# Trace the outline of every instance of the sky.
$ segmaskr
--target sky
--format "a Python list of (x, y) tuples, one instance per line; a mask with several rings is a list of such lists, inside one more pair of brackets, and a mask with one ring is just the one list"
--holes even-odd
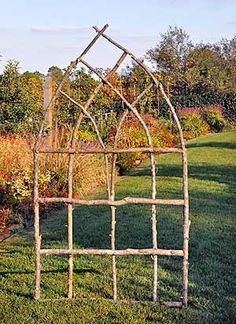
[[(109, 24), (108, 34), (133, 52), (139, 57), (144, 56), (147, 50), (154, 47), (160, 39), (160, 33), (165, 33), (169, 26), (177, 25), (187, 31), (193, 42), (215, 42), (224, 37), (230, 39), (236, 34), (236, 0), (110, 0), (0, 0), (0, 52), (1, 56), (0, 63), (0, 72), (2, 72), (7, 61), (13, 59), (20, 62), (21, 73), (27, 70), (46, 73), (50, 66), (56, 65), (62, 68), (66, 67), (70, 61), (79, 55), (96, 33), (91, 27), (95, 25), (100, 28), (105, 24)], [(106, 68), (111, 66), (121, 53), (115, 51), (111, 46), (101, 39), (92, 50), (87, 59), (93, 66)]]

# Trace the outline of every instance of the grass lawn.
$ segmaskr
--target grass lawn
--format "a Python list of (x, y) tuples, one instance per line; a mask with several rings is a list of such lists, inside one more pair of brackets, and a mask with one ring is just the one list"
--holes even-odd
[[(33, 301), (34, 281), (34, 252), (33, 229), (28, 229), (0, 244), (0, 323), (234, 323), (236, 317), (235, 288), (235, 250), (236, 180), (236, 131), (213, 135), (190, 141), (188, 145), (191, 226), (190, 237), (190, 262), (189, 307), (185, 309), (168, 309), (163, 306), (140, 302), (127, 304), (119, 302), (115, 304), (103, 298), (112, 298), (111, 265), (111, 257), (75, 257), (74, 291), (75, 297), (92, 297), (96, 300), (52, 301)], [(127, 256), (117, 257), (118, 277), (118, 298), (141, 300), (151, 300), (152, 290), (152, 261), (150, 257), (141, 257)], [(110, 215), (108, 207), (77, 207), (74, 212), (74, 235), (75, 247), (110, 248)], [(137, 247), (151, 247), (151, 214), (149, 206), (125, 206), (117, 209), (117, 248)], [(42, 279), (42, 295), (46, 298), (66, 297), (67, 261), (65, 256), (43, 256), (42, 261), (43, 266)], [(180, 300), (182, 257), (158, 257), (158, 274), (159, 280), (158, 292), (160, 301)], [(158, 240), (160, 248), (182, 248), (182, 218), (181, 207), (163, 206), (158, 208)], [(181, 198), (181, 171), (180, 156), (173, 154), (159, 156), (157, 163), (159, 168), (158, 191), (158, 198)], [(117, 181), (117, 198), (128, 196), (150, 196), (151, 187), (150, 172), (147, 164), (139, 167)], [(43, 247), (66, 247), (66, 211), (57, 211), (48, 219), (42, 221)]]

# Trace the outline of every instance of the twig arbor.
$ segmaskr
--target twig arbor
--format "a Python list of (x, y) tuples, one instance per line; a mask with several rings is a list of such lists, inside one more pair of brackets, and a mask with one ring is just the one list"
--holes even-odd
[[(34, 148), (34, 196), (36, 260), (35, 269), (36, 282), (35, 291), (35, 299), (40, 299), (41, 263), (41, 255), (66, 255), (68, 259), (68, 299), (73, 298), (73, 259), (75, 255), (107, 255), (112, 257), (113, 297), (113, 301), (117, 301), (117, 275), (116, 256), (137, 255), (150, 255), (153, 259), (153, 302), (157, 302), (157, 256), (178, 256), (183, 258), (182, 281), (183, 279), (182, 299), (178, 301), (166, 302), (166, 306), (175, 307), (187, 306), (188, 292), (188, 252), (189, 230), (190, 225), (189, 214), (187, 155), (182, 130), (174, 108), (164, 90), (162, 85), (148, 68), (131, 52), (116, 42), (105, 33), (109, 25), (105, 25), (101, 30), (95, 27), (96, 35), (79, 57), (70, 63), (65, 72), (63, 79), (56, 90), (45, 110), (44, 117)], [(109, 205), (111, 212), (111, 249), (73, 249), (73, 205)], [(115, 171), (117, 155), (124, 152), (141, 152), (150, 154), (152, 187), (152, 194), (150, 198), (133, 198), (127, 197), (120, 200), (115, 200)], [(153, 86), (158, 89), (168, 105), (178, 129), (181, 144), (181, 148), (154, 148), (151, 136), (148, 128), (136, 107), (137, 103)], [(116, 249), (116, 207), (130, 204), (145, 204), (151, 206), (152, 222), (152, 248), (144, 249), (126, 249), (120, 250)], [(106, 177), (107, 199), (99, 200), (82, 200), (73, 198), (73, 164), (77, 154), (102, 154), (104, 158)], [(68, 148), (42, 148), (40, 144), (47, 122), (47, 115), (59, 93), (80, 108), (81, 112), (77, 119)], [(96, 96), (103, 85), (109, 86), (119, 97), (126, 107), (118, 124), (113, 147), (106, 147), (100, 134), (95, 120), (88, 110), (96, 99)], [(55, 154), (65, 154), (69, 155), (68, 164), (68, 194), (67, 198), (56, 197), (50, 198), (39, 197), (39, 155), (44, 153)], [(68, 219), (68, 245), (67, 249), (42, 249), (41, 244), (39, 205), (47, 203), (63, 203), (67, 204)], [(178, 153), (182, 154), (183, 178), (183, 199), (158, 199), (156, 189), (156, 172), (155, 155), (161, 153)], [(183, 205), (183, 250), (162, 249), (158, 248), (157, 235), (157, 205)], [(141, 67), (150, 78), (151, 82), (138, 96), (133, 103), (128, 102), (121, 92), (109, 82), (109, 76), (117, 70), (127, 56), (128, 56)], [(62, 91), (62, 85), (79, 62), (96, 74), (100, 81), (88, 100), (83, 106), (77, 102), (66, 93)], [(123, 52), (114, 66), (105, 77), (85, 61), (84, 57), (101, 36)], [(122, 125), (131, 110), (144, 129), (147, 139), (148, 147), (121, 149), (117, 147)], [(76, 149), (76, 136), (84, 116), (88, 118), (93, 126), (100, 144), (101, 148), (91, 149)], [(111, 158), (111, 168), (108, 159), (109, 154)]]

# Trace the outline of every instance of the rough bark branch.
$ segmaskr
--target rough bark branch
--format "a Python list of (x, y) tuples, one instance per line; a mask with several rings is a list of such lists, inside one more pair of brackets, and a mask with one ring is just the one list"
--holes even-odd
[(103, 199), (99, 200), (84, 200), (68, 198), (60, 197), (54, 197), (50, 198), (38, 198), (37, 202), (42, 203), (58, 203), (60, 202), (76, 204), (81, 205), (105, 205), (119, 207), (117, 206), (122, 206), (130, 204), (134, 204), (155, 205), (170, 205), (183, 206), (184, 204), (184, 200), (182, 199), (157, 199), (141, 198), (137, 198), (127, 197), (120, 200), (115, 200), (117, 201)]
[(124, 148), (120, 149), (120, 148), (91, 149), (73, 149), (71, 148), (67, 149), (59, 148), (57, 149), (43, 148), (38, 151), (40, 153), (44, 153), (71, 154), (94, 154), (98, 153), (103, 154), (116, 154), (129, 152), (131, 153), (135, 152), (148, 153), (160, 154), (165, 153), (183, 153), (182, 149), (176, 148), (168, 148), (170, 147), (164, 148), (158, 148), (152, 147), (154, 148), (148, 147), (137, 147), (135, 148)]
[(41, 255), (106, 255), (117, 256), (138, 255), (152, 255), (173, 256), (183, 256), (183, 251), (181, 250), (159, 249), (149, 248), (151, 249), (127, 249), (123, 250), (101, 249), (76, 249), (72, 250), (66, 249), (41, 249), (40, 252)]

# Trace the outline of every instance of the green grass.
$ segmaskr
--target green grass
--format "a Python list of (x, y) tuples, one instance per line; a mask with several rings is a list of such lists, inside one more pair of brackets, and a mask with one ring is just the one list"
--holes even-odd
[[(115, 304), (104, 298), (112, 298), (111, 257), (75, 257), (74, 289), (75, 297), (92, 297), (97, 300), (49, 301), (33, 301), (34, 276), (33, 229), (26, 230), (0, 245), (0, 323), (233, 323), (236, 317), (235, 310), (236, 308), (233, 287), (236, 287), (235, 276), (235, 217), (236, 211), (235, 200), (236, 132), (216, 134), (190, 141), (188, 145), (191, 224), (190, 245), (189, 308), (181, 310), (168, 308), (143, 302), (126, 304), (119, 302)], [(152, 262), (150, 257), (117, 257), (118, 275), (118, 298), (142, 300), (151, 300), (152, 288)], [(74, 213), (74, 235), (75, 247), (83, 247), (110, 248), (110, 219), (109, 208), (99, 207), (78, 207)], [(138, 247), (151, 247), (151, 219), (150, 206), (126, 206), (117, 209), (117, 248)], [(66, 297), (67, 262), (65, 257), (43, 257), (42, 288), (42, 295), (46, 298)], [(182, 240), (182, 215), (180, 207), (158, 207), (158, 234), (159, 248), (181, 248)], [(180, 299), (181, 281), (181, 257), (159, 257), (158, 284), (159, 301)], [(176, 155), (170, 154), (159, 157), (158, 162), (159, 173), (158, 184), (158, 197), (181, 198), (181, 171), (180, 158)], [(150, 172), (147, 164), (134, 170), (117, 182), (117, 198), (128, 196), (150, 196)], [(43, 247), (66, 247), (66, 211), (58, 211), (42, 223)], [(102, 190), (98, 195), (103, 196)]]

